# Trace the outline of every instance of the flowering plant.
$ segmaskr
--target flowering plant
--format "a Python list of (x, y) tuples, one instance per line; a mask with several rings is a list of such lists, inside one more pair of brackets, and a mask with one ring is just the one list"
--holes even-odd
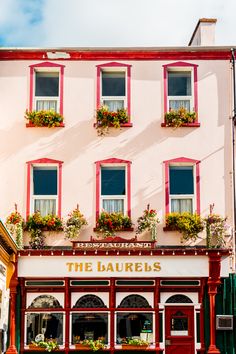
[(110, 213), (103, 211), (105, 212), (102, 212), (97, 220), (96, 225), (96, 231), (103, 232), (104, 236), (113, 236), (116, 230), (117, 231), (118, 231), (131, 228), (132, 226), (132, 222), (129, 216), (126, 216), (121, 213), (117, 213), (113, 212), (114, 213)]
[(157, 232), (157, 224), (159, 223), (159, 219), (158, 219), (156, 210), (153, 209), (149, 210), (149, 205), (148, 205), (146, 210), (144, 210), (143, 215), (138, 218), (137, 220), (138, 226), (136, 232), (136, 234), (139, 234), (146, 230), (150, 231), (151, 232), (152, 240), (156, 240)]
[(73, 344), (80, 344), (81, 343), (80, 336), (73, 336)]
[(115, 128), (120, 128), (120, 125), (128, 122), (129, 118), (127, 112), (127, 110), (123, 109), (119, 109), (115, 112), (113, 111), (109, 111), (108, 107), (106, 106), (102, 106), (96, 110), (96, 119), (97, 121), (95, 125), (99, 136), (101, 136), (107, 134), (109, 130), (110, 125), (111, 126)]
[(42, 348), (49, 352), (59, 349), (59, 346), (56, 340), (54, 339), (50, 339), (43, 341), (44, 340), (40, 340), (36, 341), (36, 340), (31, 342), (33, 346)]
[(124, 344), (136, 346), (148, 346), (149, 344), (150, 343), (146, 341), (138, 338), (125, 338), (124, 341), (121, 342)]
[(174, 110), (170, 109), (170, 111), (165, 113), (165, 121), (167, 126), (175, 127), (179, 127), (183, 125), (184, 124), (194, 123), (196, 119), (196, 112), (191, 112), (187, 111), (184, 107), (180, 107), (178, 110)]
[(35, 213), (29, 216), (27, 222), (26, 220), (25, 229), (29, 231), (30, 231), (31, 235), (30, 246), (34, 249), (41, 249), (44, 247), (45, 243), (44, 241), (45, 237), (42, 231), (45, 229), (45, 230), (52, 231), (58, 231), (63, 229), (63, 223), (61, 219), (57, 216), (55, 215), (49, 214), (43, 217), (38, 210)]
[(14, 235), (15, 235), (15, 238), (17, 246), (21, 249), (23, 248), (23, 230), (24, 220), (20, 213), (16, 210), (10, 214), (7, 218), (6, 221), (6, 225), (9, 231)]
[(37, 127), (56, 127), (60, 126), (63, 122), (64, 118), (58, 113), (52, 110), (30, 111), (26, 110), (25, 114), (25, 118), (32, 124)]
[[(207, 242), (207, 246), (208, 248), (215, 247), (220, 247), (225, 246), (225, 241), (224, 237), (228, 234), (229, 227), (226, 222), (228, 218), (221, 217), (220, 215), (210, 213), (204, 220), (206, 227)], [(216, 243), (214, 247), (213, 245), (212, 238), (214, 237), (216, 241)]]
[(105, 344), (104, 338), (100, 339), (99, 337), (97, 340), (87, 339), (84, 340), (80, 343), (84, 346), (86, 346), (91, 347), (89, 348), (93, 351), (103, 350), (106, 347)]
[(73, 239), (79, 236), (81, 230), (83, 226), (88, 224), (87, 221), (84, 216), (77, 207), (77, 208), (72, 211), (69, 215), (69, 219), (67, 220), (65, 225), (64, 227), (65, 237), (69, 239)]
[(179, 231), (182, 235), (182, 241), (185, 240), (190, 240), (190, 239), (195, 241), (198, 237), (198, 233), (200, 233), (204, 228), (204, 223), (201, 217), (197, 214), (192, 214), (188, 212), (180, 213), (174, 212), (167, 215), (166, 216), (166, 227), (175, 230)]

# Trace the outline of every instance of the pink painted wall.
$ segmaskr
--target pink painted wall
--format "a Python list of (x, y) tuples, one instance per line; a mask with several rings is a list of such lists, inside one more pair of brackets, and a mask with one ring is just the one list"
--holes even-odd
[(14, 203), (18, 203), (18, 209), (25, 217), (26, 211), (27, 171), (26, 161), (47, 158), (63, 161), (62, 170), (62, 216), (66, 216), (78, 204), (89, 222), (81, 237), (85, 240), (94, 233), (96, 205), (96, 186), (95, 161), (111, 158), (116, 158), (131, 161), (131, 215), (134, 223), (142, 213), (148, 203), (158, 211), (161, 223), (158, 227), (158, 243), (171, 244), (177, 239), (173, 234), (163, 232), (165, 208), (165, 181), (163, 161), (183, 157), (201, 161), (200, 168), (201, 214), (206, 215), (209, 211), (209, 204), (214, 203), (216, 213), (229, 216), (231, 221), (232, 209), (231, 152), (231, 122), (229, 118), (231, 113), (230, 88), (230, 62), (225, 60), (186, 61), (198, 65), (198, 119), (201, 128), (180, 128), (176, 129), (161, 127), (163, 121), (164, 103), (163, 65), (170, 64), (170, 61), (127, 61), (131, 66), (131, 120), (133, 127), (120, 130), (112, 130), (107, 137), (98, 137), (93, 125), (96, 107), (97, 65), (107, 63), (95, 61), (83, 62), (73, 61), (55, 62), (64, 65), (64, 106), (65, 128), (27, 128), (23, 113), (29, 106), (30, 65), (40, 63), (36, 61), (2, 61), (0, 68), (0, 104), (1, 108), (0, 131), (0, 197), (0, 217), (4, 220), (14, 207)]

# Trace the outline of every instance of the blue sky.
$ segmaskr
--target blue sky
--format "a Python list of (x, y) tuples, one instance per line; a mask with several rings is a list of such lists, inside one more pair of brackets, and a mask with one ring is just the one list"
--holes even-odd
[(134, 46), (186, 46), (200, 17), (217, 18), (216, 33), (216, 45), (225, 45), (236, 46), (236, 31), (235, 26), (236, 0), (0, 0), (0, 45), (15, 47), (78, 47), (121, 46), (125, 47)]

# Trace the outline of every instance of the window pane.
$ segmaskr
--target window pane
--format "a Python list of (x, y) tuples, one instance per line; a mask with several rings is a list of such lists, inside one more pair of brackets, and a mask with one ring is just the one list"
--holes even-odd
[(51, 214), (56, 215), (56, 200), (54, 199), (36, 199), (34, 202), (34, 212), (39, 211), (42, 216), (47, 216), (45, 215)]
[(36, 195), (57, 195), (57, 168), (55, 167), (34, 167), (33, 170), (33, 194)]
[(58, 96), (59, 94), (59, 73), (57, 72), (36, 72), (35, 77), (36, 75), (35, 82), (35, 96)]
[(71, 339), (73, 344), (79, 340), (83, 341), (85, 339), (90, 339), (95, 340), (100, 339), (104, 339), (105, 343), (108, 343), (108, 314), (85, 313), (82, 314), (74, 313), (72, 315), (72, 337)]
[(172, 71), (168, 72), (168, 96), (190, 96), (192, 95), (191, 90), (191, 72), (184, 72), (186, 71), (180, 72), (170, 72)]
[(121, 343), (123, 338), (131, 338), (133, 337), (143, 339), (149, 342), (153, 342), (153, 318), (152, 314), (148, 313), (117, 313), (117, 344)]
[(37, 100), (36, 103), (36, 111), (45, 110), (52, 110), (56, 112), (57, 110), (57, 101), (55, 100)]
[(186, 317), (182, 317), (177, 318), (172, 318), (171, 321), (171, 330), (178, 331), (188, 330), (188, 318)]
[(111, 213), (115, 212), (118, 213), (124, 213), (124, 200), (122, 199), (103, 199), (102, 203), (102, 207), (106, 212)]
[(101, 170), (101, 194), (104, 195), (125, 195), (126, 192), (125, 187), (125, 168), (124, 166), (122, 167), (102, 167)]
[(181, 108), (185, 108), (189, 113), (190, 109), (190, 100), (169, 100), (169, 109), (176, 110), (177, 110)]
[(175, 194), (173, 195), (180, 194), (194, 194), (193, 172), (193, 166), (170, 166), (169, 170), (170, 174), (170, 195)]
[(103, 100), (103, 104), (107, 106), (110, 112), (115, 112), (119, 109), (123, 109), (124, 107), (124, 100)]
[(186, 212), (193, 213), (193, 203), (192, 199), (171, 199), (171, 212), (177, 212), (181, 213)]
[(102, 96), (124, 96), (126, 95), (125, 90), (125, 72), (102, 72)]
[(63, 313), (27, 313), (27, 334), (26, 343), (29, 344), (34, 341), (36, 336), (40, 334), (44, 335), (44, 339), (56, 339), (59, 344), (63, 344)]

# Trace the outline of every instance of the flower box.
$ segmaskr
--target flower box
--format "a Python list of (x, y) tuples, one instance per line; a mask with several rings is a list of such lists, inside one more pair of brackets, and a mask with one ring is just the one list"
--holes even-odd
[(33, 344), (30, 344), (28, 345), (30, 350), (39, 351), (45, 351), (45, 349), (37, 346)]
[(148, 346), (149, 345), (136, 345), (122, 344), (122, 350), (147, 350)]
[(49, 127), (47, 128), (64, 126), (63, 121), (64, 120), (63, 116), (56, 112), (51, 110), (31, 111), (26, 110), (25, 115), (26, 120), (28, 120), (28, 122), (26, 126), (31, 127)]
[(75, 349), (78, 350), (84, 350), (88, 351), (92, 349), (87, 345), (79, 344), (75, 344)]
[(197, 116), (196, 112), (190, 112), (185, 109), (185, 108), (182, 107), (177, 110), (169, 110), (171, 111), (165, 113), (165, 126), (170, 127), (176, 127), (174, 128), (185, 126), (195, 126), (196, 120), (197, 120)]
[(96, 110), (96, 122), (94, 126), (96, 127), (99, 136), (101, 136), (105, 135), (109, 132), (109, 128), (112, 127), (117, 129), (118, 128), (128, 126), (126, 127), (132, 126), (129, 122), (129, 117), (126, 109), (119, 109), (116, 111), (109, 111), (108, 107), (106, 106), (102, 106)]

